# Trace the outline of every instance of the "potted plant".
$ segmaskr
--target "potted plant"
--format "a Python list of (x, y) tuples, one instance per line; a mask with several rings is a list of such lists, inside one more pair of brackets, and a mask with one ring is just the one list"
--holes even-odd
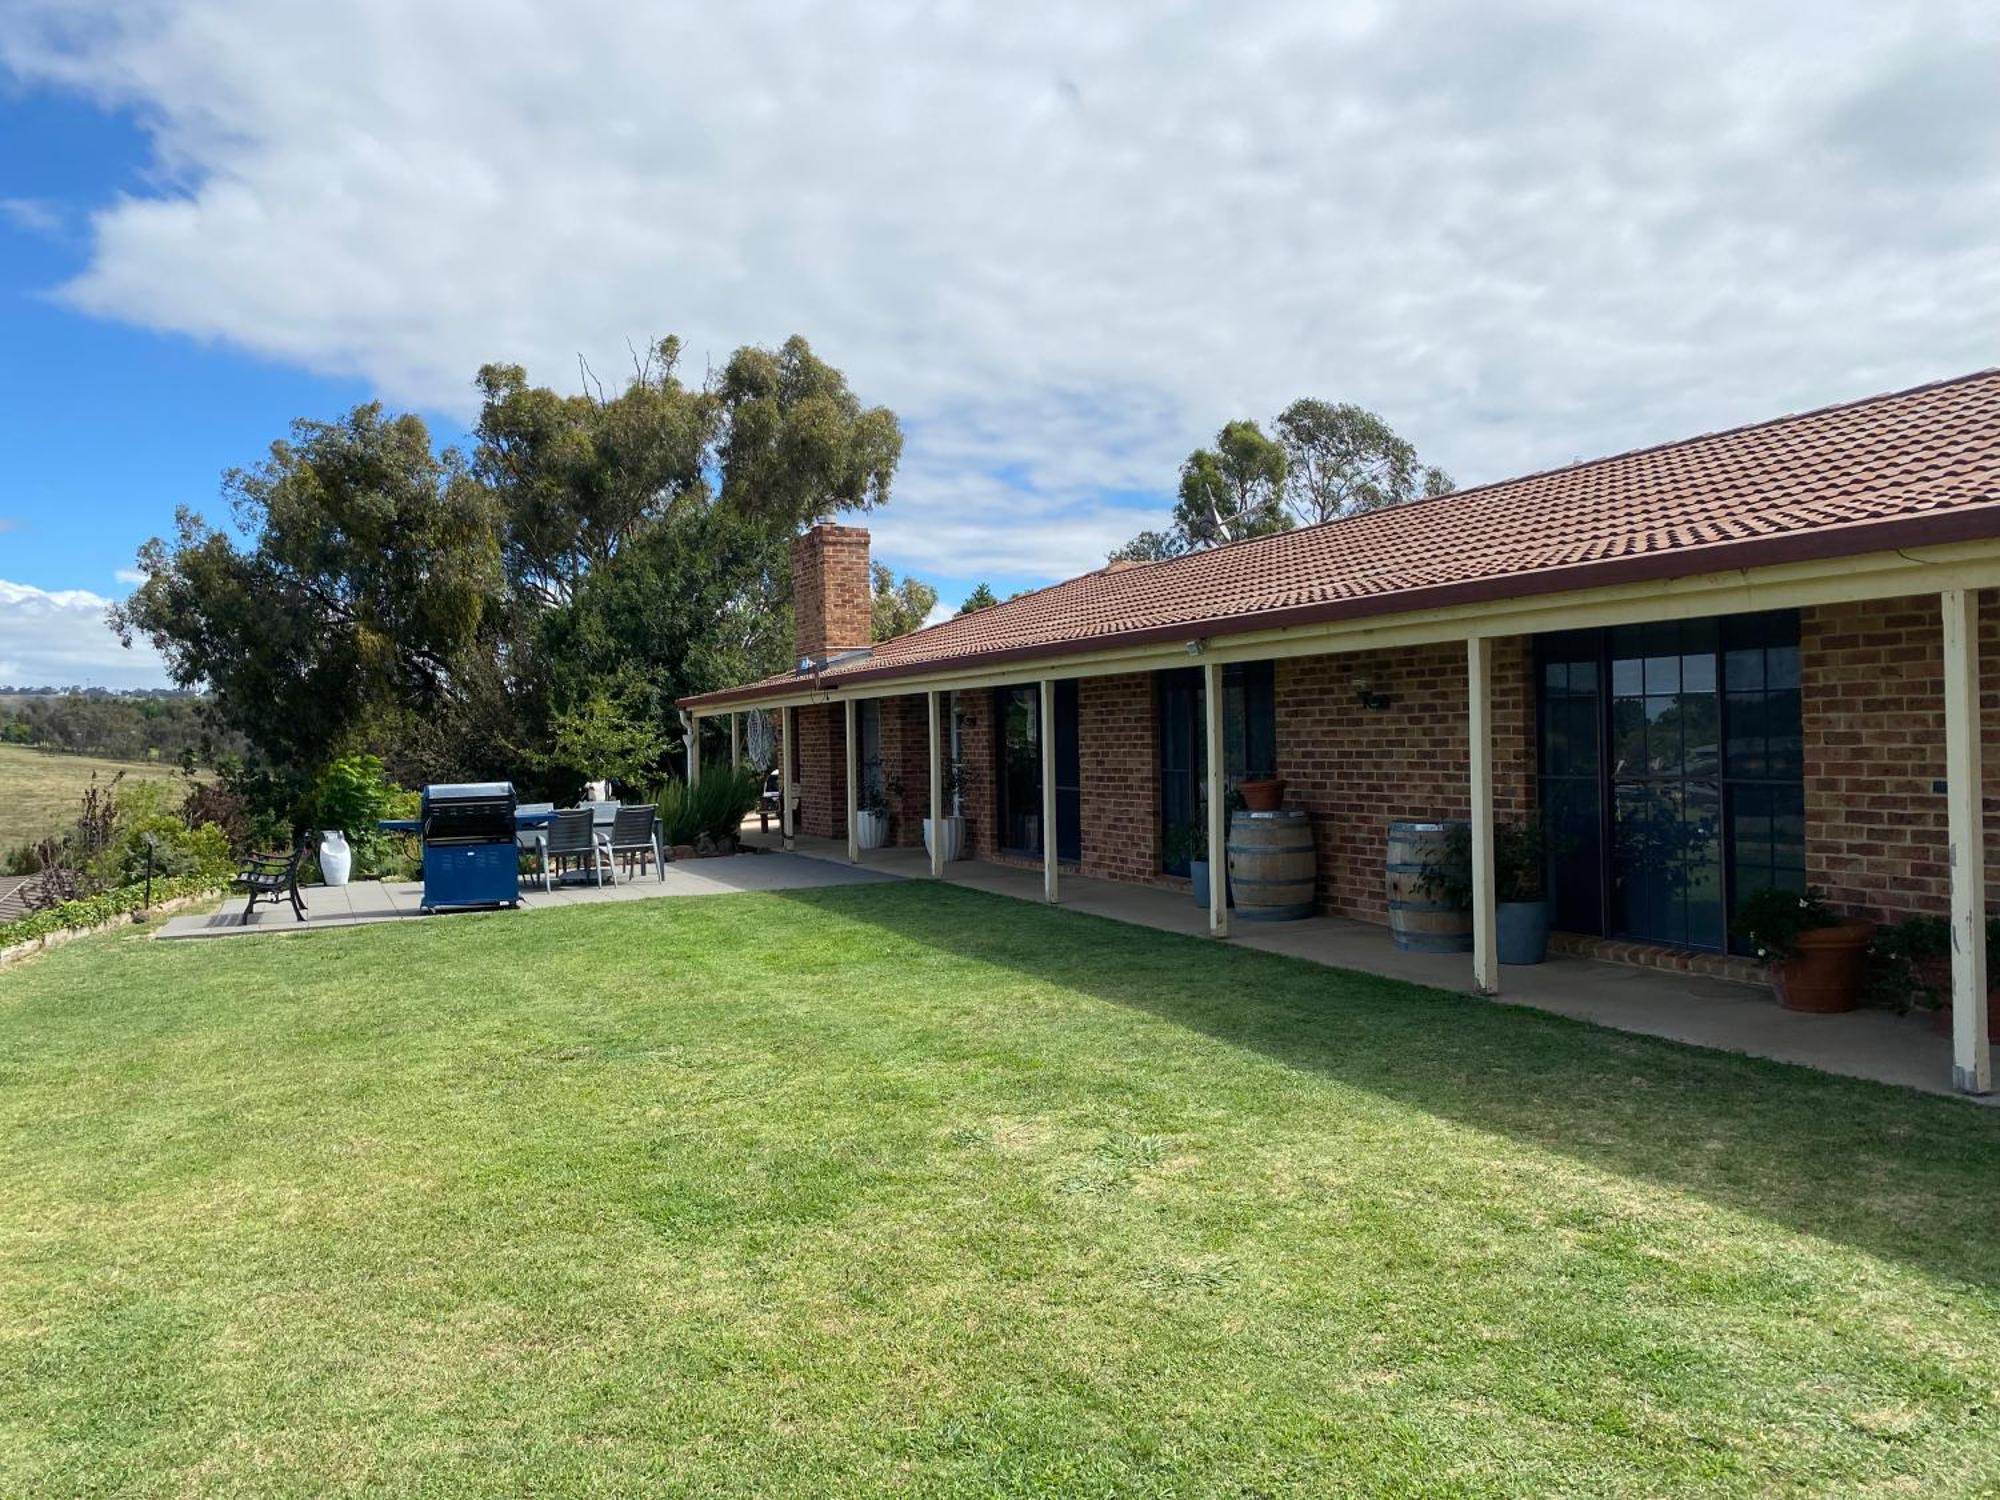
[(1546, 956), (1549, 922), (1545, 887), (1546, 845), (1542, 828), (1538, 821), (1498, 822), (1494, 830), (1498, 962), (1508, 965), (1540, 964)]
[(1853, 1010), (1857, 1004), (1863, 959), (1875, 931), (1873, 923), (1846, 919), (1827, 905), (1819, 888), (1810, 888), (1802, 895), (1772, 888), (1757, 892), (1739, 903), (1731, 932), (1752, 945), (1757, 959), (1772, 971), (1773, 985), (1782, 1007), (1799, 1012), (1832, 1013)]
[[(1928, 1011), (1933, 1029), (1948, 1036), (1953, 1028), (1951, 942), (1950, 924), (1944, 918), (1933, 915), (1909, 916), (1879, 929), (1869, 951), (1876, 963), (1875, 988), (1880, 998), (1904, 1008)], [(2000, 918), (1988, 918), (1985, 934), (1989, 999), (1988, 1040), (2000, 1041), (2000, 946)]]
[(1282, 808), (1286, 783), (1281, 777), (1269, 776), (1251, 778), (1240, 781), (1235, 789), (1245, 810), (1253, 812), (1272, 812)]
[(900, 785), (894, 777), (878, 771), (867, 777), (861, 790), (860, 805), (857, 814), (857, 842), (860, 849), (871, 850), (883, 847), (888, 841), (890, 822), (890, 810), (900, 794)]
[(1163, 855), (1166, 863), (1185, 863), (1189, 872), (1195, 904), (1204, 910), (1209, 906), (1210, 875), (1206, 826), (1198, 820), (1173, 824), (1167, 829), (1163, 841)]
[[(947, 862), (963, 859), (965, 820), (962, 814), (953, 813), (943, 816), (943, 859)], [(963, 786), (963, 774), (961, 762), (955, 758), (945, 758), (941, 764), (943, 800), (947, 806), (956, 806)], [(924, 847), (927, 853), (932, 851), (934, 835), (933, 820), (927, 816), (922, 822)]]

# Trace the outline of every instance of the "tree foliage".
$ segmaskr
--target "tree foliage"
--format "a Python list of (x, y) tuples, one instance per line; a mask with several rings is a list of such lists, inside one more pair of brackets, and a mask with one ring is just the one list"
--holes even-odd
[(494, 501), (454, 450), (434, 451), (423, 421), (413, 416), (386, 417), (379, 403), (369, 403), (335, 423), (297, 421), (291, 440), (274, 443), (262, 465), (224, 477), (242, 546), (186, 508), (178, 512), (175, 543), (150, 540), (138, 555), (144, 582), (111, 616), (124, 640), (142, 633), (158, 647), (176, 683), (209, 686), (217, 717), (275, 763), (317, 769), (365, 729), (379, 710), (443, 713), (454, 695), (454, 665), (478, 642), (503, 598)]
[(1000, 602), (988, 583), (980, 581), (968, 595), (956, 613), (961, 616), (992, 607)]
[(1186, 535), (1178, 530), (1166, 531), (1149, 530), (1143, 531), (1121, 546), (1108, 554), (1107, 562), (1151, 562), (1165, 560), (1185, 554), (1191, 545)]
[(1398, 436), (1380, 417), (1357, 406), (1304, 398), (1290, 404), (1274, 421), (1275, 438), (1251, 421), (1231, 421), (1220, 430), (1213, 446), (1195, 450), (1182, 464), (1171, 530), (1145, 530), (1109, 554), (1109, 561), (1161, 561), (1225, 542), (1336, 519), (1370, 509), (1450, 492), (1453, 483), (1442, 469), (1421, 465), (1413, 445)]
[(1450, 492), (1453, 483), (1442, 469), (1420, 465), (1414, 445), (1397, 435), (1381, 417), (1356, 405), (1303, 398), (1287, 407), (1274, 423), (1287, 464), (1282, 499), (1295, 522), (1312, 525), (1363, 511)]
[(1229, 421), (1218, 434), (1214, 447), (1195, 450), (1182, 465), (1174, 518), (1177, 531), (1195, 548), (1286, 529), (1291, 524), (1282, 504), (1287, 459), (1281, 446), (1264, 434), (1254, 420)]
[(519, 365), (487, 364), (476, 378), (482, 402), (470, 456), (435, 448), (421, 420), (364, 404), (337, 423), (300, 421), (259, 467), (228, 476), (234, 535), (183, 509), (173, 541), (151, 541), (140, 555), (145, 581), (113, 614), (116, 629), (154, 641), (179, 684), (208, 686), (219, 722), (242, 733), (253, 754), (241, 782), (300, 805), (332, 759), (362, 750), (379, 754), (400, 783), (503, 776), (561, 793), (586, 776), (651, 777), (676, 738), (675, 698), (782, 669), (790, 655), (789, 542), (803, 524), (844, 509), (868, 509), (887, 500), (902, 438), (893, 413), (861, 404), (842, 375), (796, 337), (778, 349), (743, 348), (699, 387), (681, 379), (679, 342), (666, 338), (638, 357), (623, 387), (609, 393), (586, 368), (581, 393), (534, 385)]
[(643, 693), (630, 681), (616, 685), (597, 685), (580, 702), (553, 715), (549, 748), (538, 759), (565, 779), (578, 782), (602, 779), (632, 785), (651, 772), (667, 748), (668, 738), (656, 718), (645, 710)]
[(880, 642), (921, 629), (939, 599), (936, 589), (908, 576), (898, 583), (889, 567), (877, 563), (872, 565), (871, 639)]

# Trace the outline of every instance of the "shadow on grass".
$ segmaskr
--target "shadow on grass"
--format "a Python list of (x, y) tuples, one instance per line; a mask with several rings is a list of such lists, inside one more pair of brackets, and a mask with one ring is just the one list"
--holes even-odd
[(2000, 1290), (2000, 1114), (1926, 1094), (1651, 1038), (1382, 978), (1033, 905), (976, 891), (914, 882), (889, 886), (792, 890), (783, 899), (891, 932), (902, 939), (1158, 1017), (1278, 1061), (1469, 1126), (1982, 1288)]

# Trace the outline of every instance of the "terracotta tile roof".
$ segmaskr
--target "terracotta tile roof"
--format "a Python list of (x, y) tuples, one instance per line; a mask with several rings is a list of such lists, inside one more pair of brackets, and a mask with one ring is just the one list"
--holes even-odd
[[(822, 675), (828, 684), (1178, 636), (1193, 636), (1532, 595), (1806, 558), (1847, 556), (1922, 543), (2000, 537), (2000, 369), (1570, 466), (1150, 564), (1106, 568), (878, 645), (871, 656), (839, 664)], [(755, 699), (798, 684), (791, 674), (685, 700), (698, 705)]]

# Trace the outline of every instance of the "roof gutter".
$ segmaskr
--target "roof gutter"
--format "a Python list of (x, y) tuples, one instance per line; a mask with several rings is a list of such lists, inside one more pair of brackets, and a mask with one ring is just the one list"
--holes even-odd
[[(1861, 556), (1905, 548), (2000, 538), (2000, 504), (1972, 503), (1917, 515), (1738, 540), (1692, 548), (1670, 548), (1592, 562), (1268, 610), (901, 663), (843, 672), (824, 686), (836, 688), (904, 677), (930, 676), (956, 669), (977, 670), (1016, 661), (1045, 661), (1088, 652), (1418, 612), (1424, 610), (1530, 599), (1586, 588), (1659, 582), (1717, 572)], [(696, 711), (784, 696), (787, 684), (767, 683), (714, 691), (677, 700)]]

